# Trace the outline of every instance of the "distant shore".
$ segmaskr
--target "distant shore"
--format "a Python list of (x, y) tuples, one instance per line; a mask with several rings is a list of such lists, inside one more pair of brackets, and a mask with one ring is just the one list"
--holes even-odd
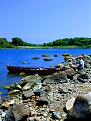
[(86, 47), (76, 46), (51, 46), (53, 47), (49, 46), (51, 47), (47, 46), (16, 46), (12, 48), (0, 48), (1, 49), (90, 49), (90, 47)]

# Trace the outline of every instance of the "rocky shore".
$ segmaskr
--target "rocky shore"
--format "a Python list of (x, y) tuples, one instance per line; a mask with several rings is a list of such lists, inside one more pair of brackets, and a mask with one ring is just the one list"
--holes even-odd
[[(91, 58), (90, 54), (89, 56), (84, 56), (84, 60), (87, 67), (79, 71), (75, 70), (71, 67), (69, 66), (65, 66), (68, 68), (64, 71), (60, 72), (49, 75), (44, 77), (40, 77), (38, 74), (26, 76), (19, 82), (21, 83), (11, 85), (8, 89), (9, 91), (10, 98), (5, 101), (3, 101), (0, 97), (0, 121), (86, 121), (91, 120)], [(71, 56), (72, 61), (74, 61), (74, 60)]]

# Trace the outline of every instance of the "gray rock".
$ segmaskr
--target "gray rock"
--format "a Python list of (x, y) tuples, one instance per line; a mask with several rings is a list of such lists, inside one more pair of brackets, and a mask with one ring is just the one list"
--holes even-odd
[(60, 119), (61, 117), (60, 116), (60, 112), (52, 112), (52, 118), (55, 119)]
[(21, 83), (22, 85), (22, 82), (39, 82), (37, 83), (41, 82), (41, 80), (42, 78), (37, 74), (29, 76), (23, 78)]
[(28, 82), (23, 88), (22, 90), (26, 90), (24, 91), (31, 89), (36, 85), (38, 85), (34, 82)]
[[(79, 96), (75, 99), (76, 100), (72, 102), (73, 104), (73, 106), (69, 112), (69, 116), (77, 118), (84, 118), (88, 117), (89, 113), (90, 114), (89, 110), (89, 106), (88, 102), (86, 98), (83, 97), (85, 96)], [(71, 105), (72, 105), (72, 104), (71, 103)]]
[(13, 112), (10, 110), (8, 110), (5, 116), (3, 121), (15, 121), (15, 118)]
[(29, 121), (40, 121), (36, 119), (38, 118), (33, 117), (30, 117), (26, 120)]
[(78, 77), (82, 79), (89, 79), (89, 75), (86, 73), (80, 73), (80, 75)]
[(42, 89), (38, 89), (33, 92), (35, 95), (35, 96), (39, 96), (44, 93), (44, 90)]
[(41, 106), (46, 105), (48, 105), (48, 101), (46, 97), (42, 96), (41, 98), (40, 96), (37, 102), (37, 105)]
[(22, 104), (17, 105), (19, 104), (14, 104), (12, 108), (12, 110), (14, 114), (16, 121), (26, 121), (21, 119), (26, 119), (28, 117), (29, 113), (30, 112), (28, 107)]
[(31, 91), (33, 90), (26, 90), (28, 91), (23, 91), (22, 96), (23, 99), (30, 98), (35, 94)]
[(91, 92), (89, 92), (89, 93), (84, 95), (84, 96), (88, 102), (89, 105), (91, 105)]

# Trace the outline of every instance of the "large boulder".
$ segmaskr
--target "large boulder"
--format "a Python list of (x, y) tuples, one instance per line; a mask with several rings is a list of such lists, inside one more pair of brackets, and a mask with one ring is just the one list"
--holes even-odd
[(88, 93), (88, 94), (81, 96), (77, 96), (79, 97), (73, 98), (71, 99), (66, 102), (66, 109), (68, 112), (68, 119), (74, 119), (72, 120), (76, 119), (77, 120), (78, 119), (86, 121), (84, 120), (88, 119), (90, 121), (89, 119), (91, 119), (91, 93)]
[(39, 82), (42, 78), (37, 74), (33, 75), (27, 76), (22, 79), (22, 81), (27, 82), (35, 81), (34, 82), (36, 81)]
[[(12, 111), (14, 115), (15, 119), (15, 121), (24, 121), (26, 120), (30, 112), (29, 108), (26, 106), (22, 104), (17, 105), (19, 104), (14, 104), (12, 108)], [(24, 119), (25, 120), (23, 120), (23, 119)], [(13, 120), (12, 119), (12, 121), (13, 121)]]
[(88, 73), (82, 72), (78, 75), (77, 80), (79, 80), (81, 82), (87, 82), (90, 77), (90, 75)]

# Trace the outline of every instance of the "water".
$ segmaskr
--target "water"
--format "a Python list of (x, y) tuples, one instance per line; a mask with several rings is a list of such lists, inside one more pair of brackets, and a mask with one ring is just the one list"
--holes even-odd
[[(76, 55), (83, 54), (87, 55), (91, 54), (91, 50), (89, 49), (29, 49), (31, 50), (27, 49), (3, 49), (5, 50), (0, 50), (0, 92), (3, 92), (3, 95), (6, 96), (7, 94), (7, 90), (3, 89), (2, 86), (7, 86), (13, 84), (14, 82), (18, 82), (20, 81), (22, 77), (18, 75), (12, 75), (8, 73), (6, 66), (9, 65), (26, 66), (32, 66), (47, 67), (54, 66), (64, 61), (63, 56), (62, 58), (62, 54), (67, 53), (72, 54), (74, 56), (78, 56)], [(42, 55), (44, 54), (48, 54), (51, 56), (49, 57), (53, 59), (53, 61), (44, 61)], [(37, 60), (33, 60), (32, 58), (34, 57), (38, 57), (41, 59)], [(56, 55), (57, 53), (58, 57), (54, 57), (54, 55)], [(25, 63), (27, 64), (24, 64)]]

